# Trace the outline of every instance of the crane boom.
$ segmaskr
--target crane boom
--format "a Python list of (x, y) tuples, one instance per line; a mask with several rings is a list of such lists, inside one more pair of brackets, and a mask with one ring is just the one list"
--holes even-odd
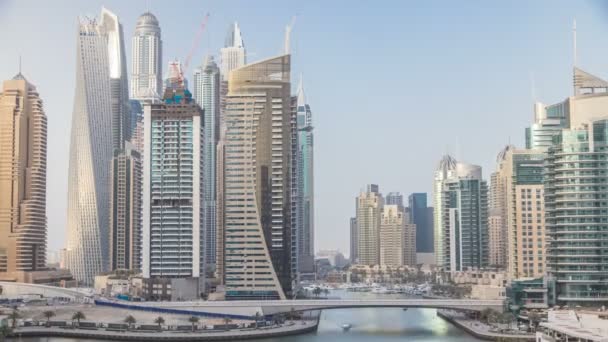
[(210, 15), (211, 14), (207, 13), (204, 18), (194, 39), (190, 50), (188, 54), (185, 59), (183, 67), (180, 74), (180, 81), (183, 83), (184, 76), (183, 75), (184, 71), (188, 69), (190, 63), (193, 55), (197, 49), (200, 44), (201, 39), (204, 32), (206, 28)]

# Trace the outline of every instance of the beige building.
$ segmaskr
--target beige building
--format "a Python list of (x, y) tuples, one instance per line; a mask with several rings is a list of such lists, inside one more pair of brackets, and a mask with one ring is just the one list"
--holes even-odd
[(0, 94), (0, 272), (23, 272), (45, 270), (46, 258), (46, 179), (47, 119), (39, 96), (34, 85), (30, 84), (20, 72), (14, 79), (3, 82), (3, 90)]
[(502, 171), (504, 157), (508, 151), (514, 149), (513, 145), (508, 145), (497, 155), (497, 171), (491, 174), (491, 178), (489, 196), (489, 215), (488, 219), (489, 241), (489, 264), (493, 266), (502, 268), (506, 267), (507, 251), (507, 222), (506, 181)]
[(384, 205), (381, 217), (380, 236), (380, 264), (390, 266), (400, 266), (404, 264), (405, 238), (405, 225), (404, 212), (396, 205)]
[(403, 241), (403, 265), (412, 266), (417, 266), (415, 265), (422, 262), (418, 262), (418, 255), (426, 253), (416, 253), (417, 247), (416, 241), (417, 225), (412, 223), (410, 214), (406, 212), (404, 216), (405, 221), (403, 235), (402, 233)]
[(510, 278), (515, 279), (525, 277), (538, 277), (543, 275), (545, 271), (545, 224), (544, 201), (544, 187), (542, 177), (544, 158), (544, 152), (537, 150), (527, 150), (507, 149), (501, 159), (498, 172), (501, 180), (505, 184), (504, 199), (506, 210), (507, 238), (507, 271)]
[(361, 192), (357, 199), (357, 231), (358, 241), (357, 252), (359, 264), (375, 265), (380, 263), (380, 230), (382, 209), (384, 201), (382, 195), (380, 194), (378, 185), (370, 184), (365, 192)]

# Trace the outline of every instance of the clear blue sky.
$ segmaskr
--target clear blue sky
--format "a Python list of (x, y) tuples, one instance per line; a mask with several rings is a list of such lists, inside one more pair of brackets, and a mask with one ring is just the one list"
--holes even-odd
[(338, 248), (348, 254), (349, 218), (354, 214), (355, 196), (368, 183), (379, 183), (383, 192), (431, 192), (433, 168), (443, 153), (449, 151), (462, 160), (483, 165), (485, 178), (493, 171), (496, 153), (508, 142), (522, 146), (524, 129), (532, 119), (531, 74), (535, 77), (536, 99), (548, 103), (560, 101), (572, 92), (572, 20), (577, 19), (579, 66), (604, 78), (608, 77), (608, 6), (601, 1), (345, 1), (274, 1), (86, 0), (0, 0), (0, 79), (9, 79), (17, 72), (19, 54), (23, 59), (23, 74), (38, 86), (49, 119), (48, 188), (49, 248), (55, 251), (65, 243), (68, 154), (74, 88), (76, 21), (78, 15), (98, 15), (102, 5), (115, 12), (123, 23), (128, 55), (135, 22), (149, 1), (151, 10), (160, 20), (164, 44), (164, 60), (186, 57), (205, 12), (211, 12), (209, 29), (193, 59), (193, 65), (199, 64), (206, 52), (217, 54), (229, 22), (239, 20), (251, 61), (275, 55), (281, 50), (284, 27), (294, 15), (298, 16), (292, 39), (294, 84), (301, 72), (304, 76), (306, 92), (313, 111), (315, 131), (316, 203), (316, 249)]

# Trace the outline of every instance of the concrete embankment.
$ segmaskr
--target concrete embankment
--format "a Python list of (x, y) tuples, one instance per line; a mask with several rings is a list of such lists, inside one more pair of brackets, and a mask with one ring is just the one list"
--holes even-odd
[(518, 335), (497, 333), (486, 330), (479, 326), (476, 326), (474, 321), (460, 319), (441, 310), (437, 310), (437, 316), (447, 321), (470, 334), (471, 335), (483, 340), (492, 341), (526, 342), (531, 341), (535, 341), (535, 336), (530, 334), (522, 335)]
[(292, 325), (287, 324), (279, 327), (222, 331), (200, 331), (194, 332), (188, 331), (184, 332), (174, 331), (147, 332), (131, 331), (112, 331), (104, 330), (66, 329), (55, 327), (22, 327), (18, 328), (7, 337), (11, 338), (32, 337), (57, 337), (91, 339), (117, 340), (124, 341), (191, 341), (195, 340), (202, 341), (223, 341), (253, 339), (290, 336), (308, 333), (316, 331), (318, 324), (318, 320), (311, 320), (309, 321), (300, 321), (296, 322)]

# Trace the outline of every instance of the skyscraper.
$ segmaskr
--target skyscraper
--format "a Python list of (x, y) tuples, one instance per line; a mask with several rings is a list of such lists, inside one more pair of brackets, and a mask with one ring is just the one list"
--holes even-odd
[(111, 182), (110, 167), (114, 149), (120, 149), (128, 128), (125, 110), (129, 110), (125, 95), (126, 87), (126, 78), (122, 29), (117, 16), (103, 8), (100, 20), (81, 18), (77, 34), (76, 85), (70, 149), (68, 196), (68, 236), (66, 256), (66, 264), (76, 279), (85, 284), (92, 284), (94, 276), (109, 267), (109, 241)]
[(220, 72), (221, 76), (220, 89), (220, 116), (223, 118), (226, 107), (226, 96), (228, 92), (228, 83), (230, 71), (243, 67), (246, 63), (246, 52), (241, 32), (237, 22), (234, 22), (229, 28), (225, 40), (224, 47), (220, 49)]
[(356, 217), (351, 217), (350, 220), (350, 256), (349, 256), (351, 264), (356, 264), (358, 260), (357, 249), (358, 251), (357, 221)]
[(416, 224), (416, 253), (433, 253), (434, 248), (433, 233), (433, 228), (429, 219), (429, 209), (427, 205), (427, 193), (414, 193), (410, 195), (408, 200), (411, 218), (411, 223)]
[(205, 235), (205, 241), (206, 265), (213, 268), (215, 264), (216, 254), (216, 230), (217, 172), (216, 168), (217, 160), (216, 156), (219, 137), (220, 113), (220, 72), (212, 56), (208, 56), (203, 65), (196, 69), (193, 77), (194, 85), (194, 98), (203, 111), (203, 125), (204, 129), (203, 152), (203, 215), (204, 219), (203, 224), (203, 231)]
[(531, 127), (526, 129), (526, 148), (531, 149), (546, 149), (553, 144), (553, 136), (560, 133), (562, 129), (571, 128), (578, 128), (581, 124), (585, 124), (590, 120), (604, 116), (608, 100), (608, 82), (575, 66), (573, 70), (574, 88), (574, 94), (563, 101), (553, 105), (545, 106), (541, 103), (536, 103), (534, 108), (535, 114), (535, 122)]
[(507, 144), (498, 154), (496, 160), (497, 170), (491, 174), (489, 194), (489, 212), (488, 223), (489, 261), (490, 265), (500, 267), (507, 267), (508, 230), (509, 230), (509, 206), (508, 191), (507, 187), (513, 183), (507, 177), (506, 172), (507, 166), (504, 161), (508, 153), (516, 147)]
[(112, 202), (110, 206), (110, 217), (111, 221), (110, 228), (110, 270), (141, 270), (141, 234), (142, 206), (141, 202), (142, 170), (141, 156), (132, 144), (127, 142), (123, 150), (117, 150), (111, 165), (112, 179)]
[(241, 32), (237, 22), (230, 25), (225, 41), (224, 47), (220, 49), (220, 64), (222, 80), (226, 82), (229, 80), (229, 75), (230, 71), (240, 68), (246, 64), (246, 52)]
[(19, 73), (11, 80), (4, 81), (0, 99), (0, 272), (36, 271), (46, 268), (46, 185), (47, 119), (43, 109), (43, 104), (35, 87)]
[(131, 91), (131, 97), (140, 101), (158, 97), (162, 94), (162, 49), (161, 30), (157, 19), (151, 12), (146, 12), (139, 17), (137, 21), (135, 31), (132, 40), (132, 58)]
[(444, 266), (445, 256), (444, 251), (447, 227), (445, 227), (444, 214), (444, 205), (443, 188), (444, 182), (448, 177), (448, 173), (456, 169), (456, 160), (449, 155), (444, 155), (439, 163), (434, 175), (433, 191), (434, 215), (434, 241), (435, 263), (440, 267)]
[(297, 129), (298, 133), (297, 140), (297, 160), (296, 164), (298, 169), (297, 173), (299, 190), (297, 194), (300, 201), (299, 206), (301, 219), (299, 221), (298, 233), (299, 268), (303, 272), (314, 272), (314, 147), (312, 117), (312, 113), (309, 105), (306, 100), (304, 92), (302, 80), (300, 82), (297, 93)]
[(202, 110), (193, 100), (189, 91), (181, 85), (175, 89), (171, 88), (166, 89), (162, 103), (145, 103), (144, 108), (144, 142), (143, 193), (143, 278), (180, 279), (198, 280), (204, 287), (204, 272), (200, 273), (204, 259), (204, 240), (201, 236), (202, 204), (203, 159), (202, 155), (203, 129)]
[(380, 231), (382, 208), (384, 204), (384, 200), (382, 196), (379, 192), (379, 187), (374, 184), (369, 184), (366, 192), (361, 192), (357, 198), (356, 218), (357, 226), (357, 239), (358, 244), (357, 249), (358, 263), (368, 265), (376, 265), (380, 263)]
[[(224, 227), (220, 228), (224, 233), (225, 244), (224, 249), (225, 269), (224, 280), (227, 299), (270, 298), (284, 299), (290, 294), (295, 275), (292, 269), (292, 186), (291, 182), (292, 142), (292, 116), (290, 89), (290, 55), (282, 55), (238, 68), (231, 71), (225, 113), (226, 131), (224, 145), (225, 161), (224, 180)], [(244, 228), (248, 234), (243, 234)]]
[(385, 199), (385, 204), (388, 205), (397, 205), (400, 209), (404, 210), (404, 205), (403, 196), (401, 193), (397, 192), (389, 192)]
[(380, 235), (380, 265), (386, 266), (397, 267), (404, 265), (405, 245), (405, 223), (404, 210), (396, 204), (389, 205), (384, 205), (382, 209), (380, 229), (379, 237)]
[[(600, 306), (608, 303), (608, 246), (605, 241), (608, 228), (606, 217), (608, 206), (605, 196), (608, 179), (608, 120), (604, 117), (562, 132), (554, 138), (554, 145), (548, 149), (544, 177), (546, 217), (546, 231), (548, 243), (546, 259), (549, 274), (556, 280), (557, 305), (589, 305)], [(593, 101), (594, 95), (588, 95), (588, 100)]]
[(487, 184), (482, 178), (481, 167), (474, 165), (458, 162), (453, 169), (447, 172), (447, 176), (442, 183), (441, 199), (442, 205), (443, 250), (443, 260), (442, 265), (446, 271), (461, 271), (469, 268), (480, 269), (488, 266), (488, 231), (487, 222), (488, 218), (487, 195)]

